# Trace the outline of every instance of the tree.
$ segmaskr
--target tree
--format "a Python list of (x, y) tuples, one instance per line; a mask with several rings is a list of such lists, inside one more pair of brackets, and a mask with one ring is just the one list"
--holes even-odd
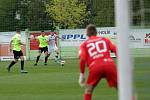
[(115, 12), (114, 5), (114, 0), (92, 0), (93, 4), (93, 9), (96, 14), (96, 16), (94, 16), (93, 21), (94, 24), (96, 24), (96, 26), (103, 27), (114, 27), (115, 25), (115, 14), (114, 10)]
[(8, 30), (13, 31), (17, 25), (17, 20), (15, 18), (15, 14), (16, 4), (17, 0), (0, 0), (0, 24), (1, 22), (0, 27), (0, 31), (7, 31)]
[(51, 16), (53, 19), (55, 24), (59, 25), (59, 27), (64, 28), (76, 28), (80, 25), (85, 24), (83, 23), (87, 20), (86, 19), (87, 14), (86, 5), (84, 1), (74, 0), (49, 0), (52, 2), (48, 4), (46, 4), (46, 11), (48, 12), (49, 16)]
[(45, 2), (46, 4), (47, 0), (20, 0), (19, 5), (20, 5), (19, 10), (20, 8), (21, 18), (20, 23), (22, 28), (28, 28), (33, 31), (42, 30), (51, 30), (52, 28), (51, 21), (52, 23), (51, 19), (45, 11), (46, 11)]
[[(0, 0), (0, 31), (15, 31), (16, 27), (18, 27), (22, 29), (23, 30), (27, 28), (28, 28), (32, 31), (45, 30), (52, 30), (53, 27), (51, 18), (47, 15), (45, 4), (50, 1), (48, 0)], [(16, 19), (16, 13), (20, 14), (20, 19)]]

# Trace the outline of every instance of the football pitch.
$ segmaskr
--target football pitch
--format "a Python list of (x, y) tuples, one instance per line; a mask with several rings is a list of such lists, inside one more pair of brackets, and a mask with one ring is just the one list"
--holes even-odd
[[(79, 68), (79, 62), (76, 58), (71, 60), (66, 60), (65, 66), (62, 68), (52, 60), (50, 61), (49, 62), (47, 66), (44, 66), (42, 62), (39, 62), (38, 66), (35, 67), (33, 66), (34, 62), (32, 61), (27, 61), (25, 65), (27, 70), (30, 72), (27, 74), (20, 74), (19, 70), (20, 68), (20, 62), (15, 65), (10, 73), (7, 72), (6, 67), (10, 62), (0, 62), (0, 100), (83, 100), (82, 97), (84, 89), (85, 88), (81, 88), (78, 84)], [(134, 64), (135, 68), (135, 72), (134, 77), (136, 90), (138, 94), (138, 100), (150, 100), (150, 95), (149, 97), (150, 91), (150, 58), (135, 58)], [(115, 89), (109, 89), (107, 85), (105, 79), (104, 81), (103, 79), (94, 92), (93, 99), (94, 100), (117, 100), (117, 93)]]

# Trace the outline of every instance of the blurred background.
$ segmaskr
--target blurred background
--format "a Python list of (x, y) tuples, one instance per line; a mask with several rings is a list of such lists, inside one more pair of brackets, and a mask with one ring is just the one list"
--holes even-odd
[[(55, 0), (0, 0), (0, 23), (4, 23), (0, 25), (0, 31), (14, 31), (15, 27), (20, 27), (23, 29), (29, 28), (29, 29), (33, 31), (36, 30), (44, 30), (55, 29), (55, 25), (57, 25), (58, 19), (53, 17), (53, 15), (46, 11), (46, 5), (52, 6), (54, 2), (53, 1)], [(83, 28), (85, 27), (87, 23), (95, 23), (97, 26), (102, 27), (111, 27), (115, 26), (114, 17), (114, 0), (81, 0), (79, 1), (83, 4), (77, 6), (84, 6), (77, 9), (76, 8), (78, 7), (74, 6), (72, 6), (72, 8), (77, 10), (82, 15), (86, 13), (86, 16), (83, 16), (83, 21), (77, 22), (75, 26), (73, 24), (72, 26), (60, 25), (60, 28)], [(68, 9), (69, 4), (65, 6), (63, 5), (58, 5), (60, 4), (54, 6), (59, 7), (61, 7), (67, 9), (68, 12), (72, 11), (72, 9)], [(137, 23), (135, 22), (136, 26), (137, 25), (140, 23), (139, 20), (140, 14), (137, 14), (136, 19)], [(142, 10), (138, 8), (141, 6), (139, 4), (139, 2), (136, 2), (139, 6), (137, 6), (135, 10), (135, 12)], [(53, 12), (57, 13), (61, 13), (59, 12), (60, 10), (63, 11), (61, 9), (57, 9), (57, 10)], [(74, 15), (72, 14), (73, 17), (77, 17), (79, 15)], [(66, 2), (66, 0), (65, 0), (60, 2), (64, 3), (64, 1)], [(82, 10), (85, 10), (85, 12), (80, 11)], [(67, 0), (67, 2), (70, 2), (70, 0)], [(78, 0), (74, 0), (72, 1), (76, 1)], [(145, 10), (145, 5), (144, 8)], [(70, 13), (65, 13), (68, 14)]]
[[(96, 25), (99, 29), (99, 34), (105, 34), (110, 33), (113, 35), (112, 40), (115, 39), (114, 43), (117, 43), (116, 39), (115, 24), (115, 5), (114, 0), (0, 0), (0, 31), (1, 33), (5, 32), (9, 32), (15, 31), (17, 27), (21, 28), (24, 32), (25, 30), (30, 31), (35, 31), (48, 30), (52, 32), (58, 32), (58, 29), (63, 29), (59, 32), (63, 34), (67, 32), (69, 34), (73, 33), (78, 33), (79, 31), (75, 32), (73, 31), (69, 32), (64, 30), (71, 29), (84, 29), (88, 23), (92, 23)], [(134, 92), (137, 96), (139, 100), (150, 100), (150, 0), (129, 0), (130, 4), (130, 13), (131, 21), (130, 19), (131, 31), (129, 39), (131, 44), (131, 55), (133, 59), (134, 65)], [(73, 49), (65, 47), (64, 51), (62, 46), (62, 51), (64, 56), (73, 54), (75, 59), (77, 57), (78, 47)], [(30, 51), (25, 53), (29, 56), (31, 52), (29, 48), (28, 50), (29, 44), (28, 40), (26, 48), (24, 46), (24, 51)], [(103, 97), (103, 99), (112, 100), (116, 100), (116, 94), (113, 98)], [(2, 48), (0, 45), (0, 49), (2, 52)], [(35, 55), (38, 53), (34, 51)], [(9, 33), (7, 33), (8, 37)], [(59, 41), (62, 42), (64, 41)], [(99, 100), (101, 99), (96, 99)]]
[[(68, 9), (69, 5), (70, 0), (67, 0), (68, 4), (68, 5), (64, 6), (65, 5), (54, 5), (54, 0), (5, 0), (0, 0), (0, 23), (4, 23), (0, 25), (0, 31), (13, 31), (16, 27), (20, 27), (23, 29), (29, 28), (31, 30), (44, 30), (55, 29), (55, 26), (58, 25), (58, 19), (56, 18), (51, 14), (52, 12), (47, 11), (47, 6), (51, 6), (60, 7), (67, 9), (66, 14), (70, 14), (68, 12), (72, 11), (72, 9)], [(88, 15), (84, 16), (81, 16), (85, 18), (80, 18), (84, 21), (76, 22), (77, 25), (68, 26), (62, 23), (61, 22), (60, 28), (84, 28), (87, 23), (93, 23), (97, 25), (99, 27), (113, 27), (115, 26), (114, 5), (114, 0), (80, 0), (81, 5), (76, 5), (81, 8), (75, 10), (77, 10), (81, 15), (86, 13)], [(149, 5), (150, 1), (148, 0), (130, 0), (131, 7), (130, 11), (131, 9), (132, 26), (148, 28), (150, 25), (150, 7)], [(61, 13), (58, 11), (64, 11), (60, 9), (57, 9), (53, 12), (57, 13)], [(72, 17), (76, 17), (79, 15), (73, 15), (72, 13)], [(72, 8), (76, 8), (76, 6), (72, 6)], [(60, 3), (64, 3), (65, 0)], [(84, 13), (83, 9), (84, 10), (86, 11)], [(75, 1), (77, 0), (72, 0)]]

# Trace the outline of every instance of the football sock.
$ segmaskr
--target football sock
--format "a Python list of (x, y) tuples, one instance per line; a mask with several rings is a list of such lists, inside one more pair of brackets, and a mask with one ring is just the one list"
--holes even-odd
[(57, 55), (55, 57), (58, 61), (58, 55)]
[(45, 63), (47, 63), (48, 59), (49, 56), (45, 56)]
[(92, 94), (84, 94), (84, 100), (92, 100)]
[(40, 56), (37, 56), (36, 63), (37, 64), (40, 58)]
[(59, 60), (59, 53), (57, 53), (55, 57), (56, 60)]
[(24, 70), (24, 60), (21, 60), (21, 70)]
[(58, 55), (56, 55), (55, 58), (55, 62), (60, 63), (60, 60)]
[(137, 100), (136, 96), (134, 96), (133, 95), (132, 100)]
[(10, 65), (8, 67), (9, 69), (17, 62), (13, 61), (12, 61)]

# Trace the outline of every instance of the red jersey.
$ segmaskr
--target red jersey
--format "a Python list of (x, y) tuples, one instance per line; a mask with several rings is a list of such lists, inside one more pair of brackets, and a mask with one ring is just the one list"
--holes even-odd
[(113, 51), (116, 55), (116, 46), (107, 38), (95, 36), (90, 37), (88, 40), (87, 40), (81, 44), (79, 53), (80, 59), (80, 67), (81, 73), (84, 73), (85, 68), (85, 64), (87, 64), (89, 66), (93, 63), (91, 62), (97, 61), (101, 62), (102, 61), (109, 59), (107, 58), (111, 59), (110, 52), (111, 51)]

